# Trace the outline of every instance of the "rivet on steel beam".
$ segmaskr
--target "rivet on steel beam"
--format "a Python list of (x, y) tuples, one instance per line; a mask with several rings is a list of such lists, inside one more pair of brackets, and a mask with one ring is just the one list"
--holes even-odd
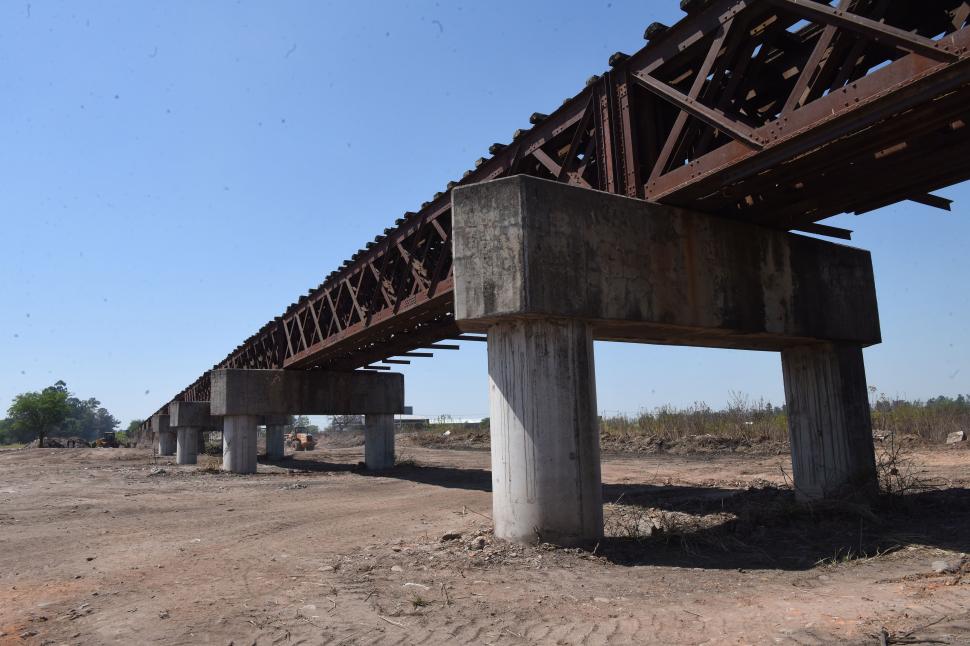
[(609, 67), (614, 67), (620, 64), (629, 59), (629, 55), (625, 53), (621, 52), (616, 52), (610, 56), (608, 60)]
[(547, 114), (535, 112), (530, 116), (529, 120), (532, 125), (537, 125), (544, 121), (548, 118)]
[(499, 153), (504, 150), (507, 146), (504, 144), (498, 143), (494, 143), (489, 147), (488, 151), (490, 154), (495, 155)]
[(648, 41), (656, 39), (665, 33), (670, 28), (666, 25), (659, 22), (653, 22), (646, 28), (643, 38)]

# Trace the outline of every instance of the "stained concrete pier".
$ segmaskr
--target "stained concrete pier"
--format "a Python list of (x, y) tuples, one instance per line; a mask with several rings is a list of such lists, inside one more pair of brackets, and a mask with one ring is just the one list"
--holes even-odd
[(176, 463), (180, 465), (187, 465), (196, 464), (199, 447), (200, 428), (192, 427), (178, 427), (176, 431), (177, 440), (176, 455)]
[(866, 251), (781, 231), (521, 175), (458, 188), (453, 193), (455, 321), (463, 331), (488, 333), (495, 528), (498, 536), (518, 541), (547, 540), (569, 543), (602, 535), (598, 437), (592, 339), (782, 352), (791, 422), (795, 485), (804, 499), (834, 495), (850, 484), (865, 492), (874, 488), (875, 474), (861, 348), (881, 342), (871, 257)]
[(567, 545), (600, 538), (603, 528), (599, 443), (592, 336), (589, 327), (581, 321), (513, 319), (489, 328), (488, 351), (494, 530), (501, 537), (524, 542), (550, 542)]
[(158, 414), (152, 417), (152, 429), (154, 436), (158, 455), (163, 456), (168, 456), (175, 455), (176, 451), (176, 437), (175, 432), (170, 425), (170, 416), (166, 414)]
[(394, 416), (389, 414), (370, 414), (365, 416), (364, 428), (365, 440), (365, 464), (368, 470), (384, 470), (393, 467), (395, 462)]
[[(365, 462), (369, 468), (384, 469), (394, 465), (393, 415), (404, 412), (404, 375), (392, 373), (267, 370), (215, 370), (210, 373), (211, 397), (211, 414), (223, 416), (225, 437), (223, 469), (237, 473), (255, 473), (256, 460), (248, 458), (249, 428), (252, 424), (252, 448), (255, 456), (255, 426), (261, 418), (267, 425), (267, 450), (269, 455), (272, 422), (266, 416), (295, 415), (324, 415), (365, 414), (368, 440), (365, 447)], [(273, 435), (274, 451), (278, 448), (275, 429)], [(237, 453), (229, 456), (230, 449)]]
[(251, 474), (257, 472), (257, 427), (260, 420), (258, 416), (250, 415), (226, 415), (223, 421), (223, 470), (239, 474)]
[(279, 460), (283, 458), (285, 454), (284, 438), (285, 432), (285, 426), (276, 424), (266, 424), (266, 455), (268, 460)]
[(222, 430), (222, 419), (211, 415), (209, 402), (171, 402), (168, 407), (171, 428), (176, 432), (176, 463), (187, 465), (196, 464), (198, 454), (205, 451), (204, 434), (210, 430)]
[(798, 498), (806, 500), (836, 496), (874, 493), (876, 486), (876, 470), (871, 428), (871, 416), (862, 350), (857, 346), (829, 344), (788, 348), (781, 353), (785, 387), (794, 481)]

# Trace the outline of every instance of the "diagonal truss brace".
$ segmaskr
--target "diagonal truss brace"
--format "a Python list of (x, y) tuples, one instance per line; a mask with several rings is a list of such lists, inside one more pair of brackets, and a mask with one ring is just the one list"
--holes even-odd
[(892, 26), (851, 13), (843, 9), (821, 4), (813, 0), (768, 0), (773, 4), (791, 11), (807, 19), (857, 32), (874, 40), (916, 53), (928, 58), (945, 62), (953, 62), (959, 57), (948, 49), (947, 45)]

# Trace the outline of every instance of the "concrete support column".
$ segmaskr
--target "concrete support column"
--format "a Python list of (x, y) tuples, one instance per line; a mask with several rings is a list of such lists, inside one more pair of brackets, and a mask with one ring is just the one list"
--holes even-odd
[(368, 470), (382, 470), (392, 468), (395, 462), (394, 416), (390, 414), (370, 414), (365, 416), (364, 424), (365, 430), (365, 463)]
[(878, 488), (871, 428), (871, 420), (862, 349), (858, 346), (829, 343), (791, 348), (782, 351), (782, 358), (793, 466), (793, 477), (797, 497), (806, 500), (849, 494), (872, 494)]
[(260, 421), (259, 416), (249, 415), (228, 415), (224, 417), (223, 434), (223, 462), (222, 469), (233, 473), (246, 474), (257, 473), (257, 427)]
[(200, 429), (193, 427), (179, 427), (177, 430), (177, 440), (176, 463), (182, 465), (197, 464), (197, 458), (200, 433)]
[(281, 460), (284, 456), (284, 426), (267, 424), (266, 427), (266, 451), (267, 459), (272, 460)]
[(497, 322), (488, 329), (488, 365), (490, 386), (491, 450), (495, 535), (519, 542), (545, 541), (567, 545), (603, 537), (603, 517), (598, 424), (596, 402), (593, 345), (590, 327), (582, 321), (568, 320), (515, 319)]
[(176, 433), (173, 431), (166, 431), (158, 433), (158, 454), (161, 456), (171, 456), (176, 454)]

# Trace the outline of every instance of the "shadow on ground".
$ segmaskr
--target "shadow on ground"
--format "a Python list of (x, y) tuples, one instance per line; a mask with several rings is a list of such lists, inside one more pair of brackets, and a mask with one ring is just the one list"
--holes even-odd
[[(606, 504), (607, 538), (587, 548), (615, 563), (628, 566), (653, 565), (747, 570), (760, 569), (807, 570), (822, 563), (850, 561), (889, 553), (910, 545), (921, 545), (970, 553), (970, 489), (956, 488), (929, 489), (901, 496), (883, 496), (870, 504), (840, 502), (801, 505), (789, 488), (770, 485), (743, 489), (645, 484), (607, 484), (602, 489)], [(365, 472), (359, 464), (335, 463), (309, 459), (288, 459), (274, 464), (314, 472), (356, 471), (362, 475), (396, 478), (434, 486), (491, 492), (491, 473), (485, 470), (406, 464), (378, 473)]]

